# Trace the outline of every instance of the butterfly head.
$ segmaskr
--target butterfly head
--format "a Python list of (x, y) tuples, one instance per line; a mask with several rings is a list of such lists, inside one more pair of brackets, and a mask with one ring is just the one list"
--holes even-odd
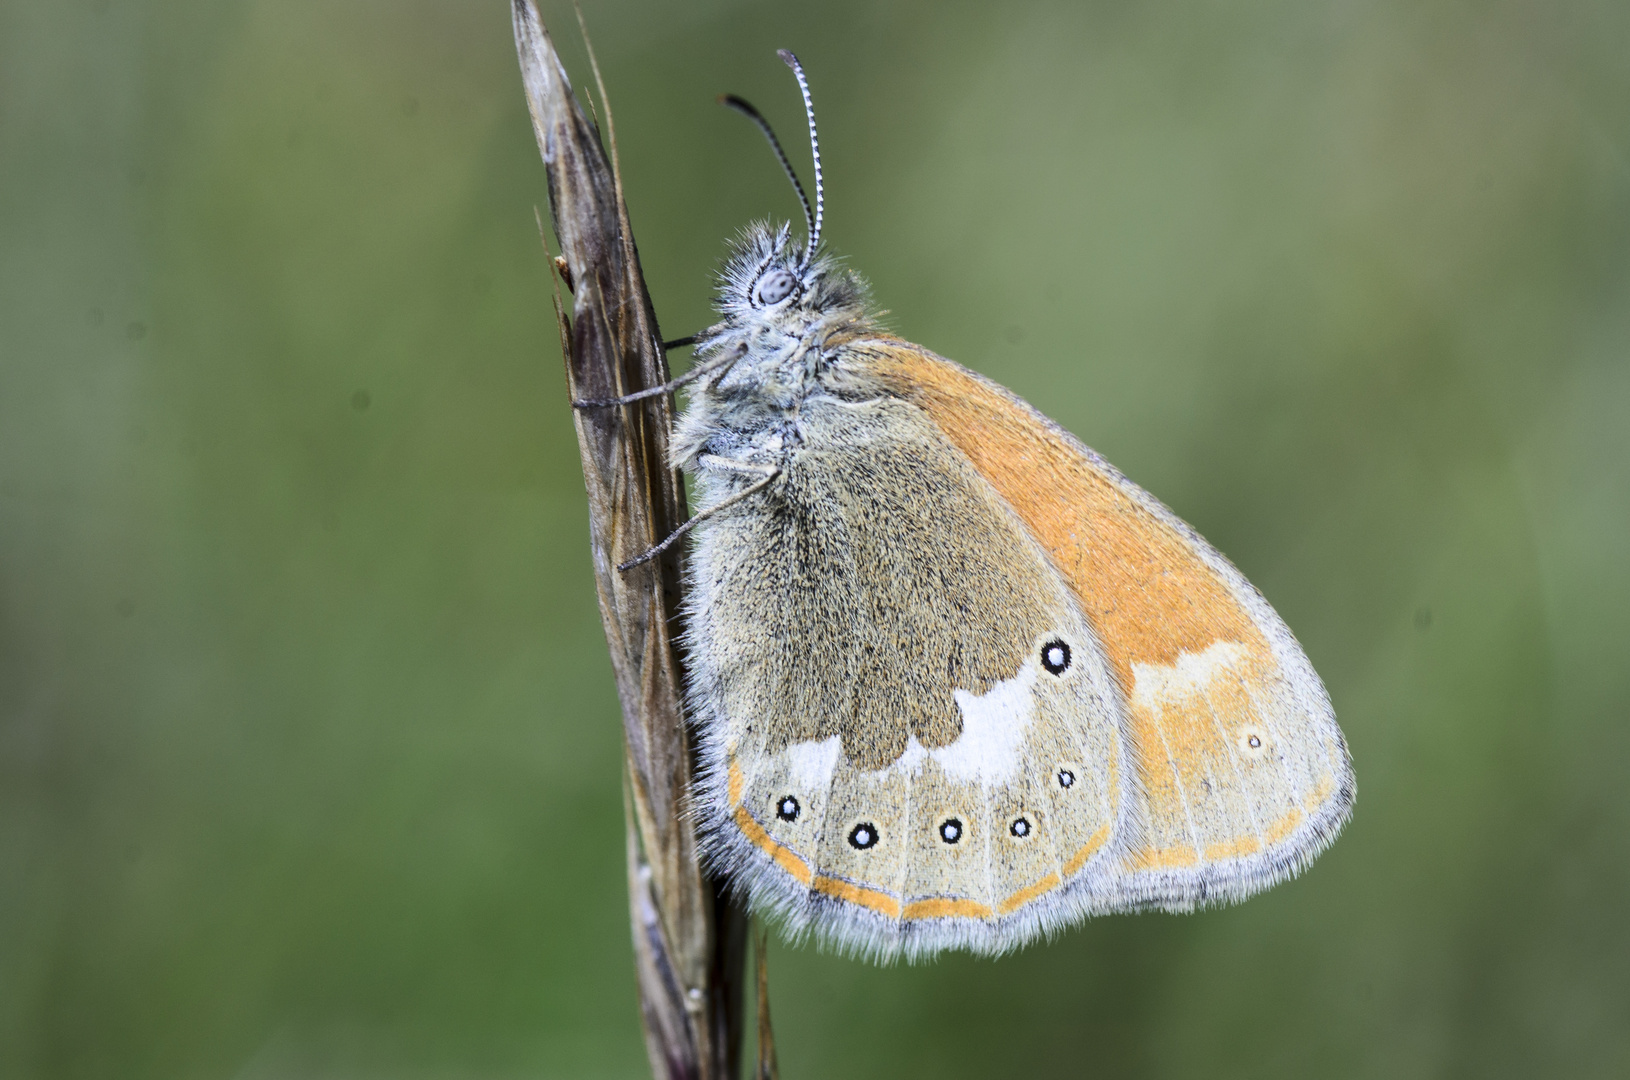
[(762, 348), (778, 338), (793, 342), (814, 342), (839, 327), (865, 320), (868, 296), (862, 279), (819, 248), (811, 259), (807, 245), (792, 238), (789, 224), (753, 223), (733, 245), (719, 277), (715, 305), (723, 318), (710, 336), (712, 346)]
[(724, 320), (712, 329), (704, 346), (707, 350), (732, 349), (756, 358), (806, 354), (831, 330), (866, 321), (866, 290), (862, 281), (821, 249), (821, 231), (824, 213), (824, 191), (818, 137), (807, 78), (797, 58), (785, 49), (779, 54), (796, 75), (808, 121), (815, 181), (815, 198), (813, 206), (769, 123), (751, 104), (731, 94), (719, 100), (751, 119), (764, 135), (792, 184), (805, 213), (806, 240), (793, 240), (790, 225), (760, 222), (749, 226), (733, 246), (720, 275), (716, 306)]

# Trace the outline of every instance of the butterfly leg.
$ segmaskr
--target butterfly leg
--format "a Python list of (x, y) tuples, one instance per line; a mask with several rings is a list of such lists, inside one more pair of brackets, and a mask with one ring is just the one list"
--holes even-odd
[(704, 453), (696, 458), (697, 467), (748, 475), (756, 475), (761, 478), (744, 489), (697, 513), (656, 545), (635, 558), (618, 565), (619, 572), (625, 572), (656, 557), (696, 526), (721, 511), (759, 492), (781, 476), (781, 467), (773, 465), (738, 461)]
[[(572, 402), (574, 408), (584, 409), (620, 406), (667, 394), (707, 374), (726, 369), (743, 355), (740, 349), (694, 366), (683, 374), (661, 385), (619, 397), (604, 399), (579, 399)], [(699, 335), (664, 343), (665, 350), (695, 343)]]

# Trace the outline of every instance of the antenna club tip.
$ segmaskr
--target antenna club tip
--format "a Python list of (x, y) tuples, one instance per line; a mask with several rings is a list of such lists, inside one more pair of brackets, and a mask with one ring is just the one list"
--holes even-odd
[(784, 49), (778, 49), (777, 54), (781, 60), (796, 71), (802, 70), (799, 60), (790, 50)]

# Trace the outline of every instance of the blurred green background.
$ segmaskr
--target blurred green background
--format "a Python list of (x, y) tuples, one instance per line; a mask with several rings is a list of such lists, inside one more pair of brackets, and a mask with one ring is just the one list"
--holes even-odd
[[(1208, 1077), (1625, 1076), (1630, 1066), (1630, 8), (1617, 0), (889, 3), (611, 3), (586, 4), (616, 114), (632, 218), (665, 332), (700, 328), (722, 242), (750, 218), (797, 209), (760, 137), (713, 96), (742, 92), (774, 119), (807, 176), (797, 94), (774, 48), (797, 48), (811, 73), (827, 156), (829, 242), (872, 280), (894, 328), (1026, 395), (1197, 524), (1277, 605), (1326, 679), (1356, 759), (1360, 794), (1352, 826), (1308, 874), (1242, 906), (1189, 917), (1106, 918), (1007, 959), (881, 969), (778, 944), (770, 972), (784, 1075)], [(0, 1076), (23, 1078), (637, 1077), (644, 1075), (625, 914), (618, 716), (587, 562), (585, 508), (533, 210), (546, 193), (516, 71), (507, 4), (372, 0), (0, 2)], [(587, 71), (568, 6), (544, 7), (580, 86)]]

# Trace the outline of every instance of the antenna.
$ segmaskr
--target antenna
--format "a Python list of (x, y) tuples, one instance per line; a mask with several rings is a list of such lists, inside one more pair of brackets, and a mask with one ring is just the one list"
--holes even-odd
[(809, 231), (809, 241), (803, 262), (805, 268), (812, 260), (820, 240), (824, 206), (821, 160), (812, 101), (806, 75), (796, 56), (790, 50), (778, 50), (778, 55), (793, 71), (798, 82), (805, 106), (811, 144), (814, 171), (815, 209), (812, 227)]
[(808, 198), (787, 156), (767, 120), (746, 100), (732, 94), (719, 96), (718, 102), (741, 113), (754, 122), (771, 146), (777, 158), (795, 189), (806, 219), (806, 228), (813, 236), (818, 230), (818, 219), (812, 211)]

